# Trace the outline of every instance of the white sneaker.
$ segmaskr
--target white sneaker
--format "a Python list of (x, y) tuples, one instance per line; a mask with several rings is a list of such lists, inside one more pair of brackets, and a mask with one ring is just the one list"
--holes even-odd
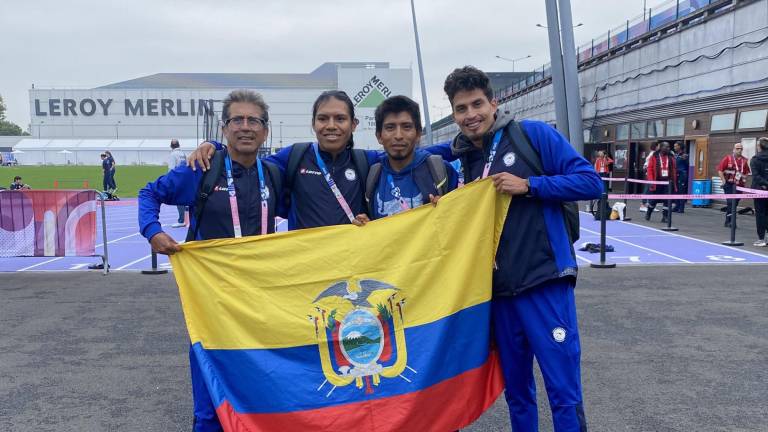
[(654, 211), (655, 212), (659, 212), (660, 210), (658, 208), (654, 208), (653, 212)]
[(765, 240), (758, 240), (754, 242), (753, 241), (753, 246), (760, 247), (764, 247), (768, 246), (768, 242), (767, 244)]
[(640, 206), (638, 210), (638, 211), (643, 212), (647, 212), (647, 207), (645, 206)]
[(177, 223), (179, 222), (172, 224), (171, 227), (176, 228), (184, 227), (187, 226), (183, 223)]

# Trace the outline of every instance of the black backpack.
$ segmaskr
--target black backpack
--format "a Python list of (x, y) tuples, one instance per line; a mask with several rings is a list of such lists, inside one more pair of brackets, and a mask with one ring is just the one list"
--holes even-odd
[[(299, 165), (305, 153), (311, 146), (311, 142), (295, 143), (291, 148), (285, 173), (286, 187), (287, 192), (292, 190)], [(356, 172), (362, 188), (365, 194), (365, 180), (368, 176), (369, 170), (369, 166), (367, 156), (365, 150), (357, 149), (351, 149), (351, 156), (353, 165)], [(284, 194), (286, 207), (290, 207), (290, 192)]]
[[(528, 138), (518, 123), (514, 121), (510, 121), (506, 128), (507, 133), (510, 139), (510, 143), (519, 157), (529, 166), (536, 176), (544, 175), (544, 172), (540, 157)], [(580, 229), (578, 202), (562, 202), (562, 208), (566, 230), (569, 236), (571, 245), (580, 239)], [(468, 179), (466, 168), (467, 164), (466, 156), (462, 158), (462, 168), (465, 174), (465, 178)]]
[[(187, 242), (195, 240), (199, 232), (202, 219), (203, 211), (209, 197), (221, 176), (224, 170), (226, 150), (217, 150), (212, 157), (210, 164), (210, 169), (204, 173), (202, 178), (198, 187), (194, 210), (194, 221), (195, 226), (188, 229), (186, 240)], [(272, 182), (275, 193), (280, 194), (282, 190), (282, 177), (277, 166), (269, 162), (262, 160), (262, 163), (266, 168)]]
[[(443, 160), (440, 155), (429, 155), (426, 161), (435, 187), (438, 195), (444, 195), (447, 191), (447, 181), (448, 177), (446, 168)], [(365, 198), (369, 216), (373, 215), (373, 207), (372, 198), (377, 186), (382, 170), (382, 163), (377, 163), (370, 166), (365, 185)]]

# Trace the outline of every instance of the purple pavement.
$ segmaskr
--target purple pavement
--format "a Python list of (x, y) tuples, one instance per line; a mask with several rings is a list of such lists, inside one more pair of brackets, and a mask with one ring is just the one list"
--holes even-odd
[[(615, 247), (615, 252), (607, 253), (607, 260), (622, 265), (672, 265), (709, 263), (718, 264), (745, 264), (768, 263), (768, 256), (748, 251), (639, 225), (612, 220), (607, 226), (607, 243)], [(111, 271), (148, 269), (151, 265), (149, 244), (138, 232), (137, 213), (137, 203), (135, 199), (107, 204), (108, 249)], [(88, 265), (102, 262), (96, 257), (20, 257), (16, 258), (0, 258), (0, 272), (31, 271), (87, 271)], [(176, 222), (177, 212), (173, 206), (162, 206), (160, 217), (164, 230), (178, 241), (182, 241), (186, 234), (186, 228), (170, 228)], [(581, 238), (576, 247), (585, 242), (599, 243), (599, 223), (586, 213), (581, 213)], [(599, 260), (599, 254), (577, 251), (578, 263), (585, 265)], [(98, 212), (97, 254), (102, 252), (100, 208)], [(170, 268), (167, 257), (158, 255), (159, 268)], [(278, 231), (285, 231), (287, 225), (285, 220), (278, 220)]]
[[(768, 256), (745, 250), (689, 237), (676, 233), (669, 233), (658, 229), (620, 221), (608, 221), (606, 231), (606, 244), (613, 246), (615, 251), (606, 254), (606, 260), (620, 265), (699, 264), (759, 264), (768, 263)], [(577, 248), (585, 242), (600, 244), (600, 223), (593, 218), (591, 214), (581, 212), (580, 216), (581, 228), (581, 240), (576, 244)], [(599, 254), (577, 251), (577, 257), (582, 264), (599, 262)]]

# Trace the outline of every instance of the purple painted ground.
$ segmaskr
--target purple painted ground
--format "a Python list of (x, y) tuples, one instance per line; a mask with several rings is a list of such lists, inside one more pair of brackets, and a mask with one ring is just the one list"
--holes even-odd
[[(689, 237), (680, 234), (664, 232), (656, 229), (612, 220), (608, 225), (608, 243), (614, 246), (615, 252), (607, 254), (608, 261), (623, 265), (668, 265), (712, 263), (745, 264), (768, 263), (768, 256)], [(150, 251), (148, 243), (138, 232), (137, 215), (137, 205), (134, 199), (107, 204), (108, 243), (109, 257), (112, 271), (129, 270), (141, 270), (150, 268)], [(0, 258), (0, 271), (68, 271), (87, 270), (88, 265), (101, 262), (100, 258), (88, 257), (20, 257), (16, 258)], [(177, 217), (176, 208), (169, 206), (162, 206), (160, 220), (165, 231), (181, 242), (186, 234), (186, 228), (171, 228)], [(599, 243), (599, 223), (586, 213), (581, 213), (581, 238), (577, 246), (585, 242)], [(599, 255), (586, 252), (577, 252), (579, 263), (583, 265), (599, 260)], [(98, 231), (97, 253), (103, 253), (100, 215)], [(166, 256), (159, 256), (158, 264), (159, 268), (170, 268)], [(278, 231), (286, 230), (286, 221), (278, 223)]]

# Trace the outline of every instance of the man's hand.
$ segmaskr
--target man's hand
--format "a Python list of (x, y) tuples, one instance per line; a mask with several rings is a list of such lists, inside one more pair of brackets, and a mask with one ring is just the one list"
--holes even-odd
[(527, 180), (506, 172), (498, 173), (491, 176), (498, 192), (508, 194), (513, 196), (516, 195), (524, 195), (529, 193), (530, 188)]
[(181, 251), (180, 245), (170, 236), (164, 232), (160, 232), (152, 237), (150, 240), (151, 247), (155, 252), (166, 255), (172, 255), (177, 252)]
[(357, 226), (363, 226), (370, 221), (369, 217), (365, 214), (364, 213), (362, 214), (358, 214), (355, 218), (355, 219), (352, 223)]
[(210, 161), (216, 150), (216, 148), (211, 142), (204, 142), (194, 151), (187, 157), (187, 165), (194, 171), (196, 171), (196, 167), (200, 166), (203, 172), (207, 171), (210, 167)]
[(436, 207), (441, 197), (441, 195), (435, 195), (429, 194), (429, 199), (431, 204)]

